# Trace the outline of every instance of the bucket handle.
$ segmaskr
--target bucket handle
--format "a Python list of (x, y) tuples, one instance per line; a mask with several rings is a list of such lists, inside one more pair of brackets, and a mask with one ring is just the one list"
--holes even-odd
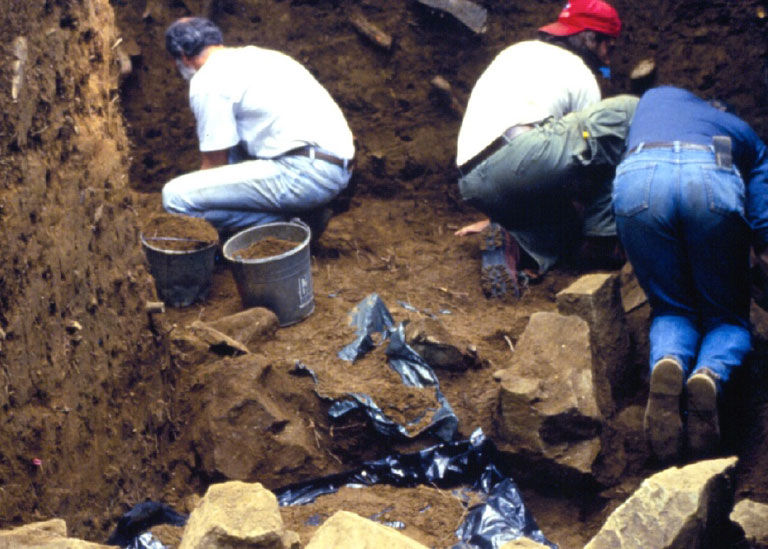
[(290, 223), (293, 223), (301, 226), (311, 232), (310, 227), (302, 220), (298, 217), (294, 217), (289, 220)]

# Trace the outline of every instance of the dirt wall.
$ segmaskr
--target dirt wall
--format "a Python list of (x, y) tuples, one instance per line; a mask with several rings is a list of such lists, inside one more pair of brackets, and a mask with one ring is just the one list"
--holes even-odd
[[(117, 103), (117, 69), (113, 45), (117, 42), (112, 9), (106, 0), (50, 0), (43, 2), (0, 2), (2, 89), (0, 100), (0, 219), (3, 237), (0, 243), (0, 418), (0, 525), (7, 526), (55, 515), (66, 519), (72, 532), (97, 532), (106, 526), (93, 522), (93, 510), (119, 504), (133, 488), (133, 480), (119, 480), (123, 468), (137, 470), (146, 456), (157, 450), (158, 430), (164, 415), (160, 377), (165, 363), (148, 327), (143, 307), (152, 292), (137, 239), (137, 222), (128, 191), (128, 144)], [(152, 406), (138, 401), (137, 395), (147, 396)], [(151, 468), (141, 470), (151, 479)]]
[[(134, 62), (134, 71), (120, 89), (133, 148), (132, 182), (138, 190), (158, 191), (167, 180), (181, 172), (195, 168), (199, 162), (193, 122), (186, 99), (186, 87), (164, 50), (163, 31), (174, 18), (187, 15), (207, 15), (220, 25), (230, 46), (253, 43), (288, 53), (306, 65), (341, 105), (356, 137), (358, 149), (356, 181), (359, 192), (388, 197), (414, 191), (456, 195), (454, 156), (461, 115), (449, 110), (429, 82), (439, 74), (449, 82), (460, 104), (465, 105), (476, 79), (497, 53), (511, 43), (535, 37), (537, 27), (556, 18), (564, 3), (560, 0), (487, 0), (478, 3), (488, 9), (488, 30), (477, 36), (448, 14), (426, 8), (415, 0), (394, 3), (377, 0), (232, 0), (175, 2), (156, 0), (149, 3), (114, 1), (120, 28)], [(684, 86), (703, 96), (724, 98), (764, 136), (768, 135), (765, 58), (768, 52), (766, 0), (701, 2), (690, 0), (613, 0), (624, 24), (613, 59), (611, 80), (602, 82), (606, 95), (631, 91), (629, 74), (639, 61), (650, 57), (657, 63), (658, 83)], [(358, 13), (394, 39), (391, 49), (380, 48), (356, 31), (349, 18)]]

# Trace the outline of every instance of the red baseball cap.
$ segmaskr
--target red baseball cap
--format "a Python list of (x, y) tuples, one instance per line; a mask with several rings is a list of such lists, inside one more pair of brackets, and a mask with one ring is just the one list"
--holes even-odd
[(570, 0), (559, 15), (556, 22), (543, 26), (538, 30), (557, 36), (569, 36), (586, 30), (590, 30), (615, 37), (619, 35), (621, 24), (617, 11), (609, 4), (600, 0)]

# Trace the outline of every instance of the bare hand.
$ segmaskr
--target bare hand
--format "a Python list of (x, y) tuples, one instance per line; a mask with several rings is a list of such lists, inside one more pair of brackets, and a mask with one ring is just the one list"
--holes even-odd
[(475, 234), (480, 232), (484, 230), (490, 223), (490, 219), (486, 219), (464, 226), (453, 233), (457, 236), (465, 236), (469, 234)]

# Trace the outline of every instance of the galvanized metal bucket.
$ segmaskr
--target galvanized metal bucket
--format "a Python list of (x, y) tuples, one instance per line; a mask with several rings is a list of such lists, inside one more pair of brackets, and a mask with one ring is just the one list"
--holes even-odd
[(197, 301), (203, 300), (207, 297), (211, 287), (217, 243), (213, 242), (198, 250), (170, 250), (161, 248), (163, 240), (184, 240), (176, 238), (154, 238), (146, 239), (142, 233), (141, 243), (148, 261), (151, 273), (154, 279), (158, 295), (167, 305), (174, 307), (186, 307)]
[[(231, 264), (233, 274), (244, 307), (248, 308), (258, 306), (265, 307), (275, 312), (281, 326), (287, 326), (301, 321), (314, 311), (314, 298), (313, 285), (310, 267), (310, 251), (309, 246), (311, 234), (309, 227), (299, 220), (295, 219), (288, 222), (275, 222), (246, 229), (227, 240), (223, 247), (223, 255)], [(265, 258), (247, 259), (237, 257), (237, 252), (262, 239), (270, 236), (284, 240), (296, 242), (296, 247), (282, 254)]]

